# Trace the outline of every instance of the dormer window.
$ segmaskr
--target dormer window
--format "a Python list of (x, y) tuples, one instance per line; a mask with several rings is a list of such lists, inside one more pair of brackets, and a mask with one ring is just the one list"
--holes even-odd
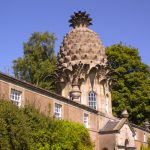
[(90, 93), (89, 91), (89, 106), (90, 108), (97, 109), (97, 103), (96, 96), (95, 92), (91, 91)]

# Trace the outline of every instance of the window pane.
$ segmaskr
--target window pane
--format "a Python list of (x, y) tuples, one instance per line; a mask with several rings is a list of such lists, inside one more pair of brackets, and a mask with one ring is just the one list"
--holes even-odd
[(84, 113), (83, 120), (84, 126), (88, 128), (88, 114)]
[(21, 92), (13, 89), (11, 89), (11, 91), (10, 98), (13, 103), (14, 104), (18, 106), (21, 106)]
[(106, 104), (106, 111), (108, 114), (109, 104), (108, 99), (108, 95), (106, 95), (106, 100), (105, 98), (106, 102), (105, 101)]
[(89, 94), (89, 107), (94, 108), (92, 109), (97, 109), (97, 106), (96, 95), (92, 90)]
[(62, 106), (59, 104), (55, 104), (55, 110), (54, 114), (55, 112), (55, 117), (59, 119), (61, 119), (62, 115), (61, 117), (61, 110)]

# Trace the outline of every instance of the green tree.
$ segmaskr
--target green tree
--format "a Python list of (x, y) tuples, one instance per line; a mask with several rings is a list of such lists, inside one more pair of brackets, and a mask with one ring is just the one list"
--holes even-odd
[(13, 67), (14, 73), (16, 78), (21, 79), (46, 89), (49, 90), (53, 90), (54, 88), (53, 80), (51, 75), (55, 72), (56, 66), (56, 59), (54, 55), (54, 47), (56, 38), (55, 38), (54, 34), (50, 34), (47, 32), (44, 33), (34, 32), (27, 42), (23, 44), (25, 45), (23, 46), (24, 50), (24, 54), (22, 58), (21, 57), (13, 61)]
[(130, 115), (129, 120), (136, 124), (142, 125), (142, 124), (146, 118), (150, 120), (150, 73), (147, 65), (141, 62), (141, 59), (138, 52), (138, 49), (131, 47), (126, 46), (122, 44), (117, 44), (109, 47), (107, 47), (106, 51), (108, 58), (108, 65), (115, 70), (116, 74), (113, 76), (112, 91), (112, 96), (113, 112), (115, 116), (120, 116), (123, 109), (126, 108), (128, 111)]
[(58, 120), (47, 117), (31, 106), (26, 106), (23, 108), (19, 108), (8, 101), (0, 100), (0, 150), (92, 150), (93, 147), (90, 138), (88, 131), (84, 126), (77, 123), (62, 120)]

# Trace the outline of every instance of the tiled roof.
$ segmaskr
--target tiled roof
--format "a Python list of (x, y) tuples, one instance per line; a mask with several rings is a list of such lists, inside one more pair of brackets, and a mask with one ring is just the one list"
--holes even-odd
[(109, 120), (101, 131), (111, 131), (116, 127), (119, 122), (120, 121), (115, 122), (117, 121), (113, 121)]
[(133, 134), (135, 134), (134, 130), (130, 124), (127, 118), (122, 118), (121, 120), (117, 121), (113, 121), (109, 120), (103, 128), (103, 129), (100, 130), (101, 135), (102, 134), (117, 133), (118, 133), (125, 123), (127, 123), (129, 127)]

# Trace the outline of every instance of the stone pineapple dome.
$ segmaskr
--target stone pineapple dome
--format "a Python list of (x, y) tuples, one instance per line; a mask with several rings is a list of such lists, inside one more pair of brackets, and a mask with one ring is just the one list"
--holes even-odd
[(80, 11), (71, 16), (71, 19), (68, 21), (72, 24), (69, 25), (74, 28), (70, 31), (70, 32), (66, 34), (60, 47), (60, 51), (58, 57), (58, 68), (56, 72), (57, 93), (61, 94), (66, 97), (71, 97), (71, 99), (75, 101), (80, 102), (79, 96), (81, 98), (87, 94), (87, 90), (93, 90), (95, 87), (95, 91), (97, 89), (103, 80), (103, 86), (108, 80), (107, 85), (109, 84), (110, 80), (108, 81), (109, 77), (110, 79), (111, 72), (106, 64), (107, 60), (105, 52), (105, 48), (104, 48), (100, 39), (96, 33), (87, 27), (92, 24), (91, 22), (92, 20), (86, 12), (82, 12)]
[(106, 59), (105, 52), (105, 48), (104, 48), (100, 39), (96, 33), (88, 28), (89, 25), (91, 25), (90, 21), (93, 19), (89, 18), (89, 15), (84, 12), (80, 12), (74, 14), (69, 22), (71, 22), (71, 25), (73, 28), (64, 38), (60, 48), (59, 59), (58, 57), (59, 65), (60, 65), (66, 68), (69, 68), (76, 64), (82, 63), (83, 64), (94, 64), (91, 66), (98, 64), (105, 63), (105, 57)]

